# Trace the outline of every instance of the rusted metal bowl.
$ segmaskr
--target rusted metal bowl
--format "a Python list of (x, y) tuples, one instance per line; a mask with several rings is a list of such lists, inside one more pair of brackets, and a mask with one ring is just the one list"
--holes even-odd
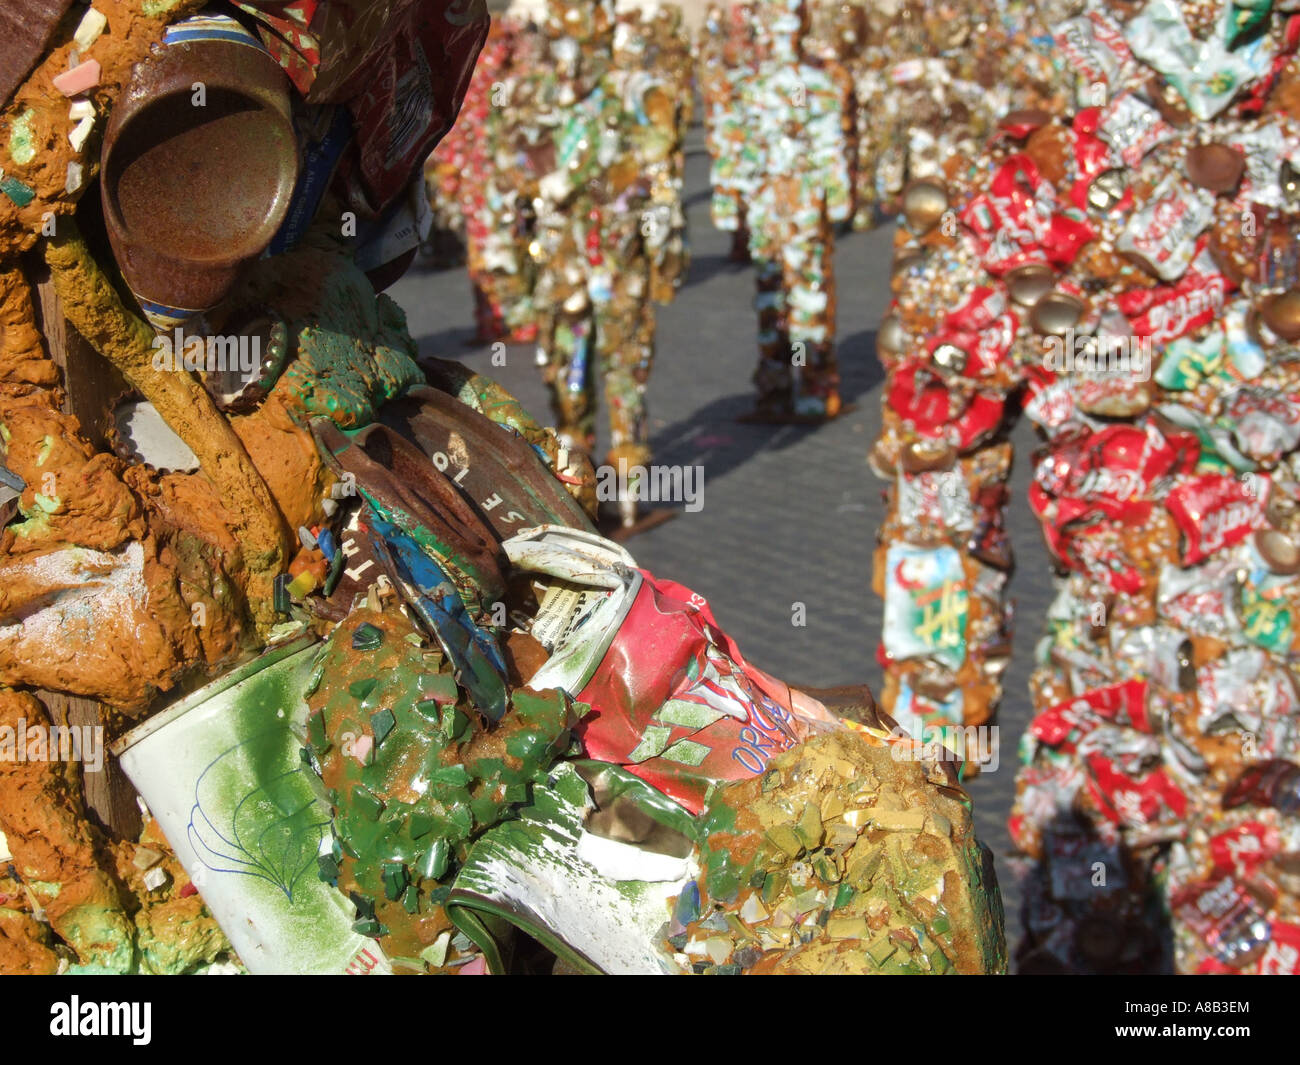
[(110, 241), (124, 278), (150, 321), (159, 329), (170, 329), (219, 303), (237, 281), (242, 267), (265, 250), (286, 216), (300, 167), (291, 117), (288, 78), (259, 41), (232, 19), (222, 16), (185, 20), (168, 29), (163, 48), (137, 65), (109, 120), (101, 158), (101, 193)]

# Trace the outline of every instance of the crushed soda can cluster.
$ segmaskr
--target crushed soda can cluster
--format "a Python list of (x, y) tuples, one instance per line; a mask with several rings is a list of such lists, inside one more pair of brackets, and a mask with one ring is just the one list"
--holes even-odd
[(1021, 971), (1294, 973), (1300, 965), (1296, 777), (1300, 769), (1300, 706), (1294, 669), (1300, 542), (1297, 522), (1300, 356), (1300, 184), (1297, 180), (1300, 15), (1291, 4), (1150, 3), (1072, 4), (1038, 31), (1071, 97), (1064, 108), (1010, 112), (980, 154), (904, 191), (894, 270), (894, 302), (877, 335), (887, 374), (884, 432), (872, 453), (873, 468), (892, 482), (889, 520), (876, 556), (876, 588), (885, 600), (883, 707), (902, 722), (978, 723), (996, 703), (1008, 649), (1004, 586), (1011, 559), (1003, 527), (1010, 448), (1004, 429), (1017, 404), (1042, 432), (1029, 495), (1059, 577), (1031, 686), (1036, 714), (1025, 736), (1010, 833), (1027, 866)]
[(506, 597), (509, 705), (491, 728), (444, 653), (432, 648), (400, 610), (354, 611), (318, 654), (308, 686), (307, 736), (333, 815), (333, 838), (319, 866), (357, 906), (356, 930), (375, 939), (374, 953), (400, 969), (507, 965), (511, 926), (526, 930), (574, 969), (610, 972), (986, 972), (1004, 968), (1001, 913), (988, 854), (973, 837), (969, 804), (945, 762), (924, 760), (880, 721), (842, 723), (820, 700), (789, 688), (747, 663), (697, 595), (638, 570), (616, 545), (577, 530), (543, 526), (502, 544), (519, 577)]
[[(3, 63), (0, 165), (0, 973), (458, 973), (1003, 972), (1003, 916), (990, 862), (948, 758), (901, 738), (864, 688), (796, 690), (747, 661), (700, 595), (648, 571), (594, 528), (596, 471), (491, 379), (417, 349), (400, 308), (381, 292), (410, 262), (422, 233), (423, 161), (455, 119), (489, 26), (484, 4), (450, 0), (238, 0), (99, 0), (77, 20), (32, 0), (16, 60)], [(609, 181), (631, 180), (638, 201), (675, 189), (677, 110), (643, 123), (649, 184), (593, 150), (615, 88), (646, 89), (629, 36), (611, 74), (601, 50), (614, 28), (612, 5), (551, 1), (550, 42), (577, 66), (538, 73), (543, 92), (587, 91), (585, 109), (558, 126), (588, 167), (579, 202), (604, 204)], [(685, 253), (666, 238), (653, 278), (669, 294)], [(564, 191), (567, 163), (538, 162), (548, 189)], [(38, 312), (30, 264), (42, 256), (51, 276)], [(679, 30), (670, 17), (649, 28), (668, 55)], [(609, 277), (598, 238), (584, 261)], [(81, 234), (103, 216), (108, 241)]]

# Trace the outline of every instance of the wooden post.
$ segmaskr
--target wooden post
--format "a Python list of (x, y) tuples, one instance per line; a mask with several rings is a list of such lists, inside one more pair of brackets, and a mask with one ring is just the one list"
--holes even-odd
[[(99, 772), (87, 772), (85, 766), (90, 757), (83, 758), (81, 777), (85, 807), (99, 826), (117, 838), (135, 840), (142, 829), (142, 818), (136, 799), (137, 793), (115, 759), (107, 752), (107, 739), (103, 739), (102, 766)], [(102, 707), (95, 701), (40, 689), (33, 693), (45, 707), (52, 723), (64, 726), (102, 726)]]
[[(48, 354), (61, 370), (64, 392), (63, 411), (78, 418), (83, 436), (98, 450), (109, 450), (108, 438), (113, 402), (130, 388), (120, 373), (91, 347), (65, 319), (45, 265), (36, 261), (30, 274), (36, 281), (37, 303)], [(104, 750), (102, 771), (96, 773), (82, 772), (84, 798), (87, 809), (104, 829), (120, 838), (136, 839), (142, 823), (134, 789), (115, 760)], [(103, 726), (102, 707), (96, 701), (43, 690), (34, 693), (46, 708), (52, 723), (70, 726)]]
[(48, 267), (42, 262), (35, 262), (32, 274), (36, 280), (37, 303), (48, 354), (61, 370), (65, 395), (62, 411), (78, 417), (84, 437), (98, 450), (109, 450), (108, 431), (112, 423), (112, 406), (130, 387), (119, 371), (82, 338), (62, 314), (60, 301), (50, 280)]

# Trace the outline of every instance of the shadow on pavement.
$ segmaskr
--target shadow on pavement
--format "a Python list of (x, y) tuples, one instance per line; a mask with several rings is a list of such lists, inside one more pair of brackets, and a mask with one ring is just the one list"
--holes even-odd
[(838, 343), (838, 358), (841, 377), (841, 394), (846, 404), (858, 402), (864, 395), (879, 385), (884, 379), (883, 368), (875, 355), (876, 341), (876, 330), (872, 328), (844, 338)]
[(704, 283), (721, 274), (737, 274), (750, 270), (750, 264), (733, 262), (727, 255), (704, 255), (693, 258), (683, 289), (688, 288)]

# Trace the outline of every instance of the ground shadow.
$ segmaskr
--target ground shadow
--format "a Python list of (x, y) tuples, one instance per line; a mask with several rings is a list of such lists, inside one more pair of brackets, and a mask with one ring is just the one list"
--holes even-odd
[[(1022, 975), (1167, 975), (1174, 973), (1173, 931), (1153, 874), (1148, 872), (1145, 883), (1131, 883), (1129, 878), (1149, 863), (1122, 846), (1115, 850), (1102, 842), (1089, 825), (1070, 811), (1060, 811), (1044, 827), (1045, 851), (1058, 853), (1054, 866), (1051, 857), (1040, 863), (1027, 863), (1021, 885), (1025, 937), (1018, 943), (1007, 943), (1014, 971)], [(1122, 905), (1119, 898), (1127, 895), (1135, 901)]]
[(877, 331), (873, 328), (852, 335), (841, 340), (838, 345), (838, 358), (841, 376), (841, 393), (845, 403), (856, 403), (884, 380), (884, 372), (876, 353), (876, 339)]
[[(716, 276), (724, 274), (736, 274), (751, 270), (751, 264), (733, 261), (726, 253), (719, 255), (701, 255), (693, 258), (683, 287), (693, 287), (707, 282)], [(661, 314), (664, 308), (660, 308)]]
[[(711, 477), (720, 478), (763, 452), (783, 451), (834, 424), (798, 425), (747, 424), (736, 420), (753, 409), (754, 393), (745, 391), (717, 398), (683, 418), (660, 429), (652, 436), (651, 445), (657, 464), (672, 465), (707, 464)], [(841, 394), (846, 405), (858, 405), (883, 377), (883, 372), (874, 356), (874, 330), (849, 339), (841, 350)]]
[(711, 189), (707, 188), (690, 194), (683, 198), (682, 202), (683, 208), (688, 208), (705, 203), (711, 203), (713, 198), (713, 193)]

